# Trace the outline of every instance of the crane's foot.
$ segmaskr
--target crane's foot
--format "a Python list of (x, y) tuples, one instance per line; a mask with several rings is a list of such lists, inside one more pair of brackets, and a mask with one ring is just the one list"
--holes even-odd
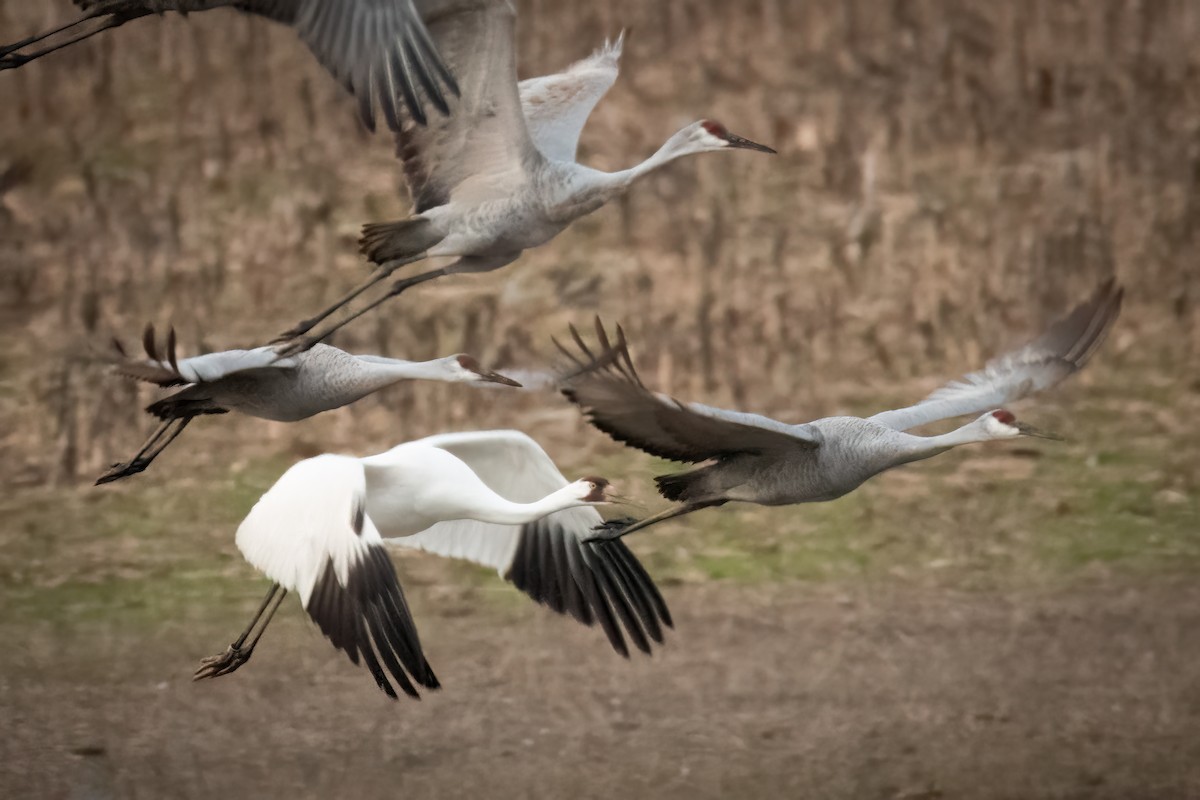
[(606, 521), (592, 528), (591, 535), (582, 540), (586, 544), (600, 544), (618, 539), (625, 535), (626, 529), (637, 521), (630, 518), (621, 518)]
[(313, 318), (301, 321), (296, 325), (280, 334), (271, 340), (270, 344), (276, 344), (288, 342), (298, 338), (309, 332), (321, 320)]
[(217, 677), (228, 674), (236, 670), (249, 661), (253, 651), (253, 647), (245, 648), (230, 645), (225, 652), (201, 660), (199, 668), (195, 672), (193, 676), (194, 681)]
[(99, 485), (115, 481), (144, 471), (151, 463), (149, 459), (140, 458), (136, 458), (128, 462), (121, 462), (115, 463), (104, 473), (96, 480), (94, 485)]
[(288, 358), (297, 355), (310, 349), (316, 344), (320, 342), (322, 338), (310, 336), (298, 336), (290, 338), (281, 338), (272, 343), (278, 358)]
[(18, 68), (33, 59), (18, 53), (4, 53), (0, 50), (0, 70)]

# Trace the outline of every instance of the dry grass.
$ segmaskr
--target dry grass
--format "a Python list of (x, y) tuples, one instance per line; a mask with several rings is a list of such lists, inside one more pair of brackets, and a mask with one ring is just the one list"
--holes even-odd
[[(547, 337), (596, 313), (625, 322), (652, 379), (680, 393), (801, 416), (928, 388), (926, 378), (962, 368), (1044, 321), (1112, 271), (1131, 284), (1131, 303), (1106, 360), (1124, 356), (1158, 375), (1185, 374), (1200, 364), (1195, 241), (1198, 101), (1188, 89), (1197, 14), (1185, 3), (1168, 12), (1134, 4), (960, 4), (948, 15), (939, 4), (813, 6), (784, 3), (590, 3), (587, 8), (525, 3), (519, 41), (525, 75), (558, 68), (628, 25), (624, 74), (585, 132), (582, 159), (610, 169), (645, 156), (679, 124), (707, 114), (782, 150), (776, 159), (743, 153), (697, 158), (673, 167), (500, 274), (442, 282), (345, 331), (341, 345), (418, 357), (464, 349), (501, 364), (540, 367), (547, 358)], [(177, 325), (186, 345), (214, 347), (260, 342), (359, 279), (364, 269), (353, 245), (359, 223), (406, 213), (389, 141), (357, 130), (350, 103), (286, 32), (229, 11), (147, 21), (5, 76), (0, 91), (10, 122), (0, 134), (8, 188), (0, 199), (4, 416), (15, 421), (3, 439), (5, 468), (30, 484), (90, 476), (127, 449), (144, 427), (129, 388), (105, 377), (87, 359), (112, 333), (134, 338), (147, 320)], [(462, 424), (538, 424), (547, 405), (422, 387), (357, 407), (354, 429), (321, 430), (320, 442), (352, 448)], [(68, 11), (65, 7), (0, 3), (3, 30), (33, 30)], [(279, 450), (290, 437), (255, 425), (243, 450)], [(866, 193), (859, 185), (868, 158), (878, 178)]]

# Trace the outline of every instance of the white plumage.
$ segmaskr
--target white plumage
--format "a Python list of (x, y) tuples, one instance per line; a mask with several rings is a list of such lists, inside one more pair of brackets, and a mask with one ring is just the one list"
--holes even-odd
[(647, 654), (672, 622), (666, 604), (642, 566), (622, 543), (598, 544), (584, 542), (604, 521), (592, 506), (606, 502), (607, 481), (593, 476), (568, 483), (536, 441), (515, 430), (434, 435), (367, 458), (323, 454), (294, 465), (264, 494), (238, 529), (236, 542), (246, 559), (276, 583), (246, 632), (223, 654), (204, 661), (197, 678), (229, 673), (248, 660), (254, 646), (283, 592), (296, 590), (306, 610), (334, 645), (369, 668), (381, 689), (395, 697), (392, 681), (416, 697), (414, 682), (434, 689), (439, 683), (426, 662), (397, 577), (384, 548), (390, 544), (468, 560), (490, 567), (537, 601), (589, 625), (600, 623), (615, 650), (627, 656), (626, 635)]

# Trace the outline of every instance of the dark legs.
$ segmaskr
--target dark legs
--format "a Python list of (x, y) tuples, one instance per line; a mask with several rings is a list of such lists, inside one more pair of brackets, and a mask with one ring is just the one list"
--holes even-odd
[(287, 342), (308, 333), (315, 326), (367, 290), (384, 280), (398, 268), (426, 257), (424, 252), (410, 257), (388, 261), (378, 267), (367, 281), (357, 287), (314, 316), (302, 321), (292, 328), (279, 335), (274, 342)]
[(17, 67), (48, 54), (86, 39), (102, 31), (117, 27), (132, 18), (126, 14), (114, 13), (94, 27), (52, 46), (27, 54), (16, 53), (16, 51), (82, 24), (98, 16), (98, 12), (91, 12), (74, 21), (51, 30), (25, 39), (0, 48), (0, 70)]
[[(302, 335), (346, 302), (352, 299), (387, 275), (374, 275), (371, 281), (357, 289), (341, 301), (312, 319), (306, 321), (275, 341), (282, 343), (275, 348), (281, 357), (291, 356), (306, 350), (327, 337), (335, 331), (392, 298), (412, 287), (447, 274), (446, 268), (440, 268), (397, 281), (387, 293), (342, 320), (315, 334)], [(294, 336), (288, 336), (296, 331), (300, 331)]]
[(256, 645), (288, 591), (276, 583), (272, 585), (254, 617), (236, 641), (229, 646), (224, 653), (203, 659), (192, 680), (199, 680), (218, 677), (233, 672), (249, 660)]
[[(114, 464), (96, 480), (96, 485), (107, 483), (144, 471), (149, 465), (182, 431), (193, 418), (189, 416), (164, 421), (143, 445), (133, 458), (126, 462)], [(175, 430), (159, 444), (159, 442), (173, 425)]]
[(684, 515), (712, 505), (714, 503), (705, 503), (703, 504), (684, 504), (675, 506), (624, 527), (600, 527), (593, 529), (593, 535), (583, 541), (587, 542), (603, 542), (618, 539), (636, 531), (641, 530), (662, 521)]

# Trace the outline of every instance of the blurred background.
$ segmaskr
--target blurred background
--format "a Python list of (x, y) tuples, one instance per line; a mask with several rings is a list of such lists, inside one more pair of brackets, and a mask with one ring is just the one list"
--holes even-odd
[[(259, 344), (363, 279), (356, 243), (362, 222), (405, 217), (409, 206), (390, 136), (363, 131), (350, 101), (289, 30), (230, 11), (142, 20), (0, 77), (0, 637), (0, 786), (7, 796), (120, 797), (486, 795), (506, 796), (1137, 797), (1200, 796), (1200, 428), (1200, 93), (1200, 7), (1188, 2), (1008, 2), (522, 0), (518, 36), (522, 77), (557, 71), (627, 28), (622, 74), (585, 129), (579, 160), (605, 170), (639, 162), (681, 125), (706, 116), (780, 151), (775, 158), (740, 152), (679, 161), (498, 274), (447, 279), (411, 292), (337, 334), (339, 347), (420, 360), (465, 350), (496, 369), (543, 370), (554, 363), (549, 337), (599, 316), (624, 325), (644, 380), (675, 395), (797, 421), (904, 405), (1031, 335), (1114, 273), (1129, 288), (1122, 318), (1090, 368), (1017, 414), (1069, 440), (973, 447), (887, 474), (835, 503), (775, 509), (723, 507), (630, 538), (674, 610), (678, 628), (655, 658), (623, 662), (595, 632), (549, 614), (482, 569), (405, 552), (396, 560), (442, 692), (393, 705), (326, 643), (290, 599), (247, 668), (218, 681), (192, 685), (191, 669), (235, 637), (267, 586), (234, 548), (235, 525), (290, 463), (321, 452), (371, 453), (432, 432), (516, 426), (539, 439), (568, 475), (603, 474), (651, 511), (661, 508), (649, 478), (671, 467), (611, 443), (557, 396), (414, 383), (295, 425), (231, 416), (199, 420), (146, 474), (100, 489), (90, 483), (111, 462), (129, 457), (153, 426), (141, 410), (155, 395), (105, 371), (114, 335), (134, 347), (146, 322), (178, 329), (181, 353)], [(0, 40), (13, 41), (74, 16), (71, 3), (0, 0)]]

